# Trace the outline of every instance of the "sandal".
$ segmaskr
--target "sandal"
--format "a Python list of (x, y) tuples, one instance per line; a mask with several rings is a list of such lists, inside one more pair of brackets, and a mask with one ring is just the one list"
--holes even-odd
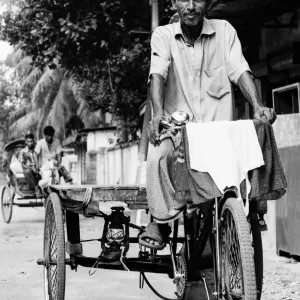
[[(145, 230), (139, 237), (139, 244), (148, 248), (154, 249), (157, 250), (162, 250), (166, 245), (166, 240), (168, 236), (169, 236), (171, 232), (171, 228), (169, 226), (165, 226), (161, 228), (158, 223), (151, 223), (149, 224), (148, 224)], [(152, 244), (151, 242), (147, 241), (146, 240), (146, 239), (150, 239), (153, 241), (157, 242), (159, 244)], [(165, 227), (166, 229), (163, 228)]]

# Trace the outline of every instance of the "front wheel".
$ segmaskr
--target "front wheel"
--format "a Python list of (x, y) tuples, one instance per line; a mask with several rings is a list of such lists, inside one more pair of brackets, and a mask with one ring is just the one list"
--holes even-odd
[(44, 274), (45, 300), (65, 300), (65, 238), (64, 231), (63, 214), (59, 197), (56, 193), (51, 193), (48, 198), (45, 213), (44, 238), (44, 257), (45, 261)]
[(6, 223), (8, 223), (11, 221), (13, 209), (13, 200), (14, 196), (8, 186), (4, 186), (1, 193), (1, 208), (3, 221)]
[(252, 246), (248, 223), (241, 203), (235, 198), (228, 198), (222, 208), (220, 219), (221, 220), (220, 233), (220, 246), (221, 268), (221, 291), (222, 295), (221, 299), (232, 300), (238, 299), (245, 300), (257, 300), (256, 281)]

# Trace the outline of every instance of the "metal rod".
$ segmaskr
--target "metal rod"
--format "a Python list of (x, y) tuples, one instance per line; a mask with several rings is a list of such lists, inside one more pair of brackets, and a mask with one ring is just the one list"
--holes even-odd
[(177, 249), (177, 245), (178, 231), (179, 221), (177, 218), (174, 222), (173, 235), (173, 240), (172, 238), (173, 244), (173, 248), (172, 246), (173, 253), (175, 253), (176, 255)]
[(174, 272), (174, 277), (177, 271), (175, 260), (174, 255), (172, 244), (172, 241), (170, 241), (170, 244), (169, 242), (171, 256), (172, 264)]
[(216, 254), (217, 280), (217, 293), (218, 293), (217, 297), (221, 296), (220, 295), (220, 279), (221, 275), (220, 268), (220, 254), (219, 235), (219, 226), (218, 207), (218, 198), (215, 198), (215, 220), (214, 228), (215, 232), (215, 238)]

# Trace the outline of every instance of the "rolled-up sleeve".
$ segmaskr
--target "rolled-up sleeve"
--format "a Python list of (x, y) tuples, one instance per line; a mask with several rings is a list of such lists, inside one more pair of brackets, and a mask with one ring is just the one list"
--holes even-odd
[(166, 80), (168, 75), (168, 71), (170, 63), (170, 46), (167, 40), (167, 36), (164, 35), (162, 30), (158, 27), (154, 30), (154, 31), (151, 38), (151, 59), (150, 70), (148, 79), (148, 83), (153, 73), (159, 74)]
[(236, 31), (230, 23), (226, 22), (225, 35), (225, 52), (226, 68), (229, 79), (236, 84), (242, 74), (246, 71), (251, 71), (247, 62), (243, 55), (242, 50), (241, 44)]

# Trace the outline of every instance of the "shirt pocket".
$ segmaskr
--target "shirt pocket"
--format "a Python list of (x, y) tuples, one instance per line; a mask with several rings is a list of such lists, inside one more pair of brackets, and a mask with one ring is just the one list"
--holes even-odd
[(204, 70), (205, 75), (207, 84), (205, 93), (212, 97), (216, 99), (222, 99), (226, 94), (230, 93), (230, 83), (227, 75), (226, 70), (224, 65), (222, 65), (218, 67), (210, 70)]

